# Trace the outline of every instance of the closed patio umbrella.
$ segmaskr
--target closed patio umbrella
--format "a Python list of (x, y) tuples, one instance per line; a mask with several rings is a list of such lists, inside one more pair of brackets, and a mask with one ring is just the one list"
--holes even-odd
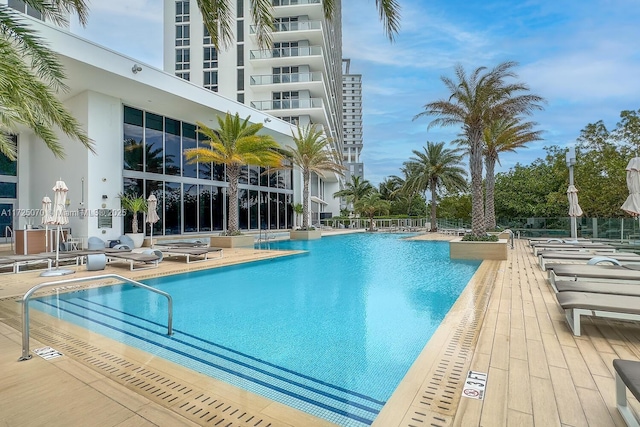
[(576, 218), (582, 216), (583, 212), (578, 203), (578, 199), (577, 195), (578, 189), (572, 184), (570, 184), (567, 190), (567, 194), (569, 203), (569, 215), (571, 218), (571, 238), (573, 239), (577, 238), (577, 223)]
[(621, 209), (635, 217), (640, 215), (640, 157), (636, 157), (631, 159), (626, 169), (627, 173), (627, 184), (629, 192), (629, 195), (621, 207)]
[(47, 223), (56, 226), (56, 265), (55, 269), (44, 271), (40, 276), (53, 276), (64, 275), (74, 273), (74, 271), (66, 269), (65, 270), (59, 269), (59, 256), (60, 236), (62, 232), (62, 225), (65, 225), (69, 223), (68, 216), (66, 209), (66, 203), (68, 188), (63, 180), (58, 180), (53, 187), (54, 195), (54, 199), (51, 220)]
[(569, 203), (569, 217), (578, 217), (582, 216), (583, 212), (581, 208), (578, 203), (577, 188), (573, 185), (569, 185), (567, 192), (568, 199)]
[(157, 198), (152, 193), (147, 200), (147, 217), (146, 222), (150, 224), (150, 247), (153, 248), (153, 226), (159, 219), (157, 212)]

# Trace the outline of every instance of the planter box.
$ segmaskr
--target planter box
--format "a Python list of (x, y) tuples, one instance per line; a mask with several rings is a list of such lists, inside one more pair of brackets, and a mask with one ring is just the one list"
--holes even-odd
[(497, 242), (485, 242), (461, 241), (461, 239), (455, 239), (450, 242), (450, 259), (489, 260), (507, 260), (507, 239), (501, 239)]
[(320, 239), (322, 235), (321, 234), (321, 230), (291, 230), (290, 233), (290, 240), (311, 240)]
[(240, 235), (238, 236), (210, 236), (210, 247), (231, 248), (254, 248), (254, 235)]

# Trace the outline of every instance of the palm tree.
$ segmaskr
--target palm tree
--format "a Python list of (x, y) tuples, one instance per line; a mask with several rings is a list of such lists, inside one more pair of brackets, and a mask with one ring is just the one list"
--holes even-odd
[(513, 152), (518, 148), (524, 147), (527, 143), (541, 139), (541, 131), (533, 131), (532, 128), (538, 123), (530, 122), (521, 123), (518, 118), (512, 118), (501, 118), (492, 122), (489, 126), (485, 128), (483, 133), (485, 166), (486, 170), (485, 185), (485, 221), (487, 229), (491, 230), (496, 228), (495, 208), (494, 198), (495, 180), (495, 165), (497, 161), (500, 165), (499, 157), (499, 153), (509, 151)]
[(279, 167), (283, 156), (277, 151), (279, 147), (277, 142), (269, 135), (256, 135), (263, 127), (262, 123), (249, 124), (250, 116), (243, 120), (239, 116), (238, 112), (234, 115), (227, 113), (224, 118), (217, 116), (219, 130), (214, 130), (201, 123), (197, 122), (199, 132), (208, 138), (205, 142), (210, 148), (199, 147), (185, 150), (185, 155), (189, 163), (215, 163), (225, 165), (229, 184), (229, 206), (227, 235), (235, 235), (239, 233), (238, 210), (239, 210), (238, 193), (239, 174), (242, 166), (250, 165)]
[(348, 203), (355, 205), (359, 199), (374, 190), (374, 188), (369, 181), (355, 175), (351, 175), (351, 182), (345, 184), (345, 189), (338, 191), (333, 194), (334, 197), (344, 197)]
[(413, 120), (426, 115), (437, 116), (430, 123), (428, 127), (439, 125), (443, 126), (460, 125), (469, 147), (469, 163), (471, 175), (472, 199), (472, 233), (476, 236), (483, 236), (486, 231), (484, 219), (482, 177), (483, 143), (483, 131), (490, 123), (503, 117), (514, 117), (521, 114), (530, 114), (535, 110), (540, 110), (544, 99), (539, 96), (527, 93), (529, 89), (525, 83), (509, 83), (505, 80), (517, 77), (513, 69), (518, 64), (514, 62), (505, 62), (488, 71), (486, 67), (479, 67), (468, 76), (461, 64), (455, 67), (456, 80), (444, 76), (440, 77), (450, 93), (449, 97), (424, 105), (425, 111), (415, 116)]
[(414, 155), (404, 165), (409, 173), (405, 185), (411, 192), (425, 192), (430, 189), (431, 195), (431, 232), (437, 231), (436, 214), (437, 190), (443, 187), (449, 191), (459, 191), (465, 189), (467, 184), (465, 178), (467, 174), (461, 165), (463, 155), (461, 149), (450, 149), (444, 148), (445, 142), (436, 143), (428, 142), (423, 152), (413, 150)]
[[(235, 2), (224, 0), (197, 0), (197, 4), (203, 17), (203, 21), (211, 36), (212, 43), (217, 49), (229, 47), (233, 39), (233, 31), (236, 19), (234, 6)], [(255, 33), (259, 46), (266, 48), (270, 47), (272, 43), (271, 33), (274, 29), (274, 21), (272, 0), (251, 0), (249, 12), (255, 28)], [(397, 0), (376, 0), (376, 6), (386, 34), (389, 39), (393, 41), (400, 28), (400, 6)], [(332, 20), (336, 12), (336, 0), (323, 0), (322, 3), (325, 19)]]
[(355, 210), (359, 213), (368, 217), (369, 219), (369, 231), (374, 231), (374, 223), (373, 219), (375, 214), (387, 215), (390, 209), (390, 202), (382, 199), (380, 194), (376, 191), (372, 191), (360, 198), (355, 204)]
[[(69, 90), (63, 81), (65, 77), (62, 66), (57, 57), (35, 33), (23, 21), (20, 13), (5, 5), (0, 5), (0, 143), (0, 152), (15, 161), (16, 147), (10, 135), (17, 132), (17, 128), (21, 125), (30, 128), (40, 138), (56, 157), (63, 158), (64, 152), (56, 133), (57, 128), (72, 139), (78, 140), (93, 152), (92, 143), (75, 118), (69, 113), (55, 96), (55, 92)], [(28, 0), (28, 5), (43, 14), (46, 19), (58, 24), (66, 22), (64, 17), (67, 12), (77, 13), (80, 22), (85, 25), (88, 11), (83, 0), (62, 0), (51, 2), (40, 0)]]
[(384, 179), (379, 185), (378, 190), (382, 198), (386, 200), (393, 201), (397, 199), (403, 188), (405, 183), (404, 179), (394, 175), (392, 175)]
[(293, 134), (294, 147), (285, 147), (282, 151), (292, 165), (281, 166), (281, 169), (290, 169), (294, 166), (300, 167), (303, 178), (303, 198), (302, 202), (303, 208), (303, 229), (309, 229), (309, 183), (312, 172), (321, 175), (326, 172), (330, 172), (342, 175), (344, 170), (337, 152), (330, 148), (330, 140), (326, 138), (323, 132), (316, 129), (315, 124), (310, 124), (302, 128), (299, 125)]

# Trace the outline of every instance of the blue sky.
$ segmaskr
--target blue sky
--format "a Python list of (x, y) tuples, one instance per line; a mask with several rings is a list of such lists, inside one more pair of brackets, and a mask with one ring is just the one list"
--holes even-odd
[[(452, 141), (460, 130), (453, 128), (433, 128), (427, 131), (428, 117), (412, 121), (426, 103), (448, 96), (439, 76), (452, 76), (455, 64), (462, 64), (468, 71), (483, 66), (492, 67), (503, 61), (518, 61), (519, 80), (528, 84), (532, 92), (547, 98), (545, 110), (530, 117), (544, 133), (544, 140), (518, 151), (501, 155), (502, 172), (518, 162), (527, 164), (544, 154), (543, 147), (548, 145), (571, 146), (585, 125), (602, 119), (610, 129), (618, 122), (620, 110), (640, 109), (640, 50), (636, 46), (640, 36), (640, 3), (636, 0), (483, 0), (398, 0), (402, 7), (401, 30), (394, 44), (385, 39), (373, 0), (343, 0), (343, 57), (351, 59), (351, 72), (363, 74), (364, 146), (362, 158), (365, 164), (365, 177), (377, 185), (386, 176), (400, 173), (399, 169), (415, 150), (421, 150), (427, 141)], [(77, 34), (162, 69), (162, 0), (111, 0), (92, 3), (89, 24), (84, 30), (73, 24), (72, 29)]]

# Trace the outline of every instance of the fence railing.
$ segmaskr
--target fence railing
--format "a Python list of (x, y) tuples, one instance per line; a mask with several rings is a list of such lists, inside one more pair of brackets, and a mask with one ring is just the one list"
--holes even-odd
[[(577, 237), (595, 239), (629, 241), (640, 240), (640, 223), (638, 219), (632, 218), (589, 218), (579, 217), (577, 221)], [(570, 237), (570, 217), (554, 217), (548, 218), (530, 217), (528, 218), (498, 218), (497, 223), (502, 230), (507, 228), (519, 233), (521, 237)], [(438, 228), (471, 228), (470, 223), (457, 219), (438, 219)]]

